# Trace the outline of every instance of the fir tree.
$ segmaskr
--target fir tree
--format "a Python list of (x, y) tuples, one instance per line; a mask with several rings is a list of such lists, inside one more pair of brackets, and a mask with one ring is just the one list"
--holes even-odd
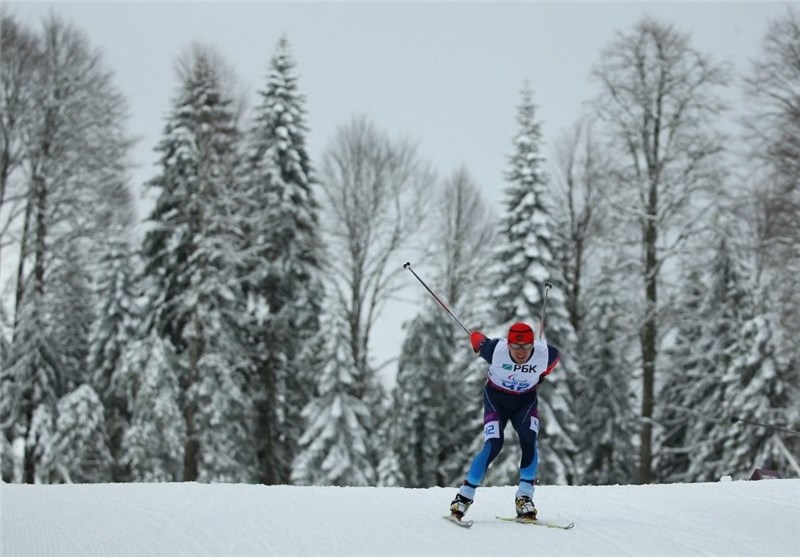
[(366, 425), (369, 411), (367, 405), (354, 394), (357, 387), (354, 377), (355, 370), (351, 352), (344, 342), (346, 327), (343, 319), (334, 317), (327, 328), (330, 333), (322, 350), (329, 356), (319, 377), (318, 396), (311, 400), (303, 410), (302, 415), (305, 425), (305, 432), (299, 441), (300, 450), (292, 468), (292, 480), (293, 484), (308, 485), (364, 486), (374, 484), (373, 468), (369, 461)]
[[(32, 277), (25, 292), (24, 302), (20, 305), (8, 367), (4, 367), (3, 415), (14, 424), (14, 435), (26, 439), (23, 479), (26, 483), (49, 480), (52, 468), (60, 463), (52, 461), (45, 463), (40, 459), (52, 456), (54, 448), (47, 444), (54, 442), (59, 400), (74, 390), (86, 381), (85, 364), (88, 329), (93, 318), (91, 293), (88, 288), (89, 279), (79, 257), (66, 244), (66, 254), (72, 253), (73, 257), (56, 258), (52, 263), (49, 256), (43, 259), (42, 267), (51, 269), (46, 281)], [(44, 468), (36, 470), (42, 464)]]
[(691, 451), (687, 444), (687, 431), (699, 418), (685, 405), (687, 396), (708, 373), (709, 365), (703, 349), (698, 342), (703, 336), (704, 317), (702, 313), (704, 299), (708, 289), (700, 269), (692, 265), (683, 281), (685, 294), (676, 307), (677, 323), (673, 345), (664, 350), (664, 356), (671, 364), (666, 367), (664, 384), (661, 389), (657, 409), (657, 422), (660, 427), (659, 443), (654, 466), (654, 477), (660, 482), (687, 482)]
[(238, 374), (231, 373), (229, 359), (220, 355), (227, 349), (224, 345), (217, 345), (205, 353), (198, 364), (200, 378), (195, 395), (203, 412), (196, 412), (194, 425), (199, 445), (202, 449), (197, 480), (203, 482), (223, 482), (248, 483), (256, 477), (254, 455), (249, 441), (253, 439), (252, 425), (254, 416), (250, 406), (251, 402)]
[[(453, 328), (448, 316), (430, 301), (428, 311), (433, 313), (414, 323), (412, 331), (406, 339), (404, 354), (412, 367), (409, 371), (417, 380), (401, 384), (399, 374), (396, 392), (403, 393), (405, 400), (397, 404), (406, 410), (397, 421), (400, 437), (395, 440), (400, 462), (416, 462), (420, 470), (428, 470), (417, 477), (407, 473), (405, 486), (417, 487), (458, 485), (477, 451), (472, 451), (475, 439), (483, 440), (482, 416), (483, 410), (483, 389), (485, 385), (486, 363), (475, 355), (467, 344), (468, 340)], [(414, 406), (415, 400), (427, 410)], [(422, 478), (428, 478), (424, 484)]]
[[(777, 316), (762, 313), (756, 315), (745, 323), (738, 332), (746, 343), (748, 350), (733, 359), (725, 379), (725, 389), (726, 407), (731, 416), (763, 424), (797, 430), (800, 423), (800, 378), (797, 371), (797, 363), (788, 360), (779, 346), (784, 342), (776, 325)], [(723, 458), (715, 470), (716, 475), (727, 474), (744, 479), (750, 475), (755, 467), (777, 470), (786, 476), (800, 476), (798, 457), (800, 446), (799, 438), (768, 427), (760, 427), (741, 422), (734, 426), (727, 420), (723, 427), (727, 434), (721, 442)]]
[(691, 410), (697, 414), (687, 433), (687, 446), (690, 450), (690, 464), (688, 473), (690, 481), (709, 481), (719, 479), (719, 470), (724, 467), (723, 444), (728, 435), (728, 424), (720, 418), (720, 409), (725, 408), (729, 401), (724, 379), (730, 372), (733, 361), (747, 350), (747, 344), (741, 332), (742, 325), (753, 318), (754, 306), (752, 288), (748, 283), (748, 274), (732, 248), (728, 234), (723, 233), (710, 268), (710, 287), (700, 313), (703, 320), (703, 332), (696, 342), (702, 355), (700, 375), (690, 386), (683, 401), (683, 407)]
[(404, 342), (398, 365), (397, 383), (395, 388), (393, 408), (395, 413), (390, 444), (398, 460), (403, 487), (426, 487), (449, 484), (455, 478), (442, 476), (444, 460), (452, 453), (452, 432), (447, 426), (449, 411), (454, 408), (464, 399), (463, 387), (456, 377), (449, 375), (453, 358), (453, 347), (457, 342), (440, 308), (428, 305), (427, 312), (409, 323), (409, 333)]
[(249, 136), (247, 191), (249, 244), (245, 287), (250, 306), (251, 334), (257, 344), (252, 356), (257, 388), (257, 420), (256, 437), (259, 441), (259, 478), (266, 484), (285, 483), (289, 480), (291, 463), (297, 450), (296, 444), (302, 433), (299, 413), (313, 395), (313, 351), (308, 351), (319, 331), (318, 317), (323, 297), (323, 287), (320, 279), (321, 249), (318, 220), (319, 207), (312, 188), (311, 165), (306, 146), (305, 100), (298, 90), (296, 67), (287, 39), (282, 36), (272, 59), (265, 89), (259, 92), (260, 100)]
[[(542, 427), (539, 434), (540, 478), (547, 482), (564, 483), (577, 480), (573, 459), (576, 449), (573, 439), (575, 428), (569, 378), (575, 371), (570, 355), (576, 344), (575, 333), (569, 321), (563, 294), (559, 292), (552, 234), (554, 223), (547, 200), (547, 183), (542, 166), (540, 123), (536, 122), (532, 91), (527, 83), (522, 91), (522, 100), (517, 111), (518, 130), (513, 141), (514, 148), (506, 175), (506, 213), (503, 219), (500, 246), (497, 253), (494, 273), (496, 277), (496, 320), (509, 325), (516, 321), (534, 322), (541, 311), (546, 281), (557, 285), (549, 293), (547, 312), (547, 340), (561, 350), (561, 363), (540, 390), (539, 405)], [(514, 482), (518, 473), (519, 451), (505, 450), (488, 476), (492, 481)]]
[(86, 363), (89, 346), (89, 332), (95, 316), (94, 309), (94, 298), (91, 286), (88, 259), (77, 252), (77, 245), (68, 244), (63, 247), (63, 254), (50, 265), (51, 269), (49, 287), (45, 295), (45, 302), (48, 316), (47, 325), (53, 348), (59, 355), (62, 380), (61, 393), (65, 394), (74, 390), (81, 384), (88, 382), (90, 378), (86, 370)]
[(106, 431), (103, 406), (99, 397), (87, 383), (82, 385), (59, 400), (53, 440), (42, 467), (50, 473), (50, 481), (70, 483), (108, 482), (111, 478), (111, 469), (112, 461)]
[(618, 304), (610, 275), (604, 273), (605, 279), (601, 279), (587, 294), (587, 298), (592, 300), (591, 306), (583, 313), (584, 317), (580, 345), (584, 347), (580, 378), (576, 379), (576, 405), (579, 428), (580, 466), (580, 484), (624, 484), (634, 482), (636, 474), (636, 461), (630, 457), (636, 452), (633, 441), (636, 431), (636, 414), (633, 404), (634, 399), (630, 379), (631, 365), (626, 356), (628, 340), (625, 336), (622, 322), (626, 318), (617, 311)]
[[(179, 362), (179, 403), (186, 432), (182, 480), (229, 478), (231, 454), (226, 452), (229, 442), (249, 447), (242, 416), (247, 414), (240, 388), (220, 390), (243, 382), (244, 350), (240, 348), (245, 327), (242, 319), (244, 299), (240, 286), (242, 227), (235, 210), (243, 202), (236, 187), (239, 137), (236, 108), (222, 81), (228, 78), (223, 61), (209, 49), (196, 46), (183, 62), (179, 89), (166, 125), (164, 136), (157, 149), (160, 154), (160, 174), (149, 183), (158, 193), (156, 204), (150, 216), (152, 227), (144, 239), (143, 254), (150, 295), (148, 321), (157, 334), (170, 343)], [(205, 431), (209, 424), (218, 422), (220, 413), (225, 416), (219, 427)], [(239, 462), (245, 470), (252, 463)]]
[(112, 226), (109, 232), (109, 241), (103, 246), (104, 254), (100, 261), (96, 290), (101, 302), (89, 336), (89, 351), (87, 363), (88, 375), (103, 404), (110, 452), (114, 465), (112, 469), (112, 481), (118, 482), (127, 480), (127, 473), (120, 463), (122, 438), (130, 420), (130, 402), (126, 382), (120, 375), (124, 355), (129, 345), (138, 338), (141, 313), (136, 300), (137, 294), (136, 273), (133, 266), (133, 254), (127, 239), (121, 236), (121, 230)]
[(2, 481), (6, 482), (6, 483), (19, 482), (19, 477), (15, 475), (16, 464), (14, 454), (14, 448), (5, 435), (0, 435), (0, 473), (2, 473)]
[(717, 479), (724, 460), (723, 447), (729, 426), (721, 413), (728, 403), (724, 378), (730, 373), (731, 363), (748, 349), (741, 334), (741, 325), (752, 318), (754, 309), (748, 273), (734, 248), (733, 236), (731, 227), (723, 222), (718, 228), (713, 258), (703, 276), (694, 271), (689, 272), (686, 301), (680, 313), (682, 325), (678, 329), (674, 346), (664, 353), (669, 359), (671, 370), (659, 392), (659, 421), (663, 427), (658, 444), (663, 445), (664, 461), (657, 460), (659, 473), (657, 477), (663, 481), (708, 481)]
[(171, 345), (152, 333), (148, 338), (131, 344), (123, 359), (123, 365), (119, 375), (128, 379), (127, 384), (131, 386), (130, 397), (131, 416), (130, 425), (126, 430), (122, 442), (122, 464), (129, 471), (132, 481), (149, 482), (179, 481), (182, 477), (186, 434), (186, 425), (178, 405), (179, 395), (178, 377), (181, 364), (177, 359)]
[(3, 369), (3, 397), (2, 414), (4, 423), (11, 423), (11, 439), (22, 439), (25, 447), (21, 477), (24, 483), (33, 483), (37, 478), (37, 469), (44, 454), (48, 451), (54, 425), (54, 415), (57, 403), (63, 393), (61, 387), (62, 382), (57, 354), (53, 349), (55, 345), (50, 341), (41, 294), (31, 287), (25, 296), (26, 302), (20, 308), (15, 329), (15, 335), (7, 364)]
[[(70, 248), (75, 246), (67, 243), (65, 250), (74, 257), (67, 256), (48, 265), (52, 269), (46, 289), (43, 293), (41, 309), (44, 316), (40, 331), (33, 332), (30, 338), (34, 345), (45, 341), (48, 345), (34, 348), (34, 358), (21, 358), (17, 363), (38, 362), (34, 368), (17, 368), (25, 374), (37, 369), (46, 372), (36, 389), (42, 388), (49, 394), (37, 403), (45, 405), (38, 421), (39, 430), (27, 439), (47, 440), (47, 444), (32, 449), (44, 459), (37, 463), (33, 478), (46, 483), (59, 478), (64, 481), (71, 481), (69, 471), (79, 478), (84, 477), (81, 469), (81, 456), (66, 457), (63, 449), (72, 442), (63, 438), (71, 435), (64, 427), (74, 427), (75, 412), (87, 411), (85, 418), (88, 428), (95, 425), (93, 413), (103, 406), (96, 403), (96, 395), (90, 387), (92, 397), (76, 395), (88, 403), (74, 402), (74, 392), (88, 381), (85, 369), (85, 360), (88, 347), (88, 330), (93, 318), (91, 293), (89, 289), (89, 276), (81, 259)], [(111, 477), (98, 470), (85, 472), (96, 481), (106, 481)], [(61, 409), (69, 410), (70, 416), (62, 418)], [(75, 446), (71, 450), (80, 451), (81, 447)], [(55, 474), (55, 470), (64, 470), (60, 475)], [(62, 462), (62, 456), (71, 462)], [(28, 300), (38, 297), (33, 294)], [(89, 429), (87, 435), (95, 433)]]
[(48, 483), (51, 479), (50, 473), (55, 465), (53, 456), (54, 448), (56, 411), (54, 407), (48, 404), (39, 404), (33, 411), (30, 417), (28, 430), (24, 442), (25, 450), (23, 475), (26, 483)]

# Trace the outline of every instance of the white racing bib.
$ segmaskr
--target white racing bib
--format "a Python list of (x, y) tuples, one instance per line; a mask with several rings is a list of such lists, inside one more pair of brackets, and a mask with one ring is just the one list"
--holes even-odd
[(547, 369), (549, 358), (547, 343), (541, 339), (535, 341), (533, 354), (527, 362), (519, 364), (513, 361), (509, 351), (507, 339), (500, 339), (495, 348), (492, 358), (492, 362), (488, 369), (488, 380), (494, 385), (503, 390), (519, 393), (530, 391), (537, 385), (541, 376)]

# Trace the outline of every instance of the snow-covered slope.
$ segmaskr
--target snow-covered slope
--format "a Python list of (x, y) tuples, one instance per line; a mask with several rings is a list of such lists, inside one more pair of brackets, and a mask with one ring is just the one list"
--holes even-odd
[(475, 522), (473, 529), (462, 529), (441, 519), (456, 489), (359, 488), (181, 484), (121, 484), (33, 486), (2, 484), (2, 555), (8, 557), (39, 556), (309, 556), (340, 557), (434, 556), (479, 557), (529, 555), (534, 557), (692, 555), (800, 557), (800, 479), (674, 485), (589, 487), (539, 486), (535, 498), (541, 517), (556, 521), (575, 521), (576, 527), (568, 531), (496, 521), (494, 516), (513, 514), (514, 487), (481, 488), (469, 515)]

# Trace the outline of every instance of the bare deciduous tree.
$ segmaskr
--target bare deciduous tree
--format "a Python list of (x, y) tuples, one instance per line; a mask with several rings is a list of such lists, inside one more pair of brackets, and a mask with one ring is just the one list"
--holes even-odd
[(382, 395), (376, 376), (377, 367), (370, 362), (370, 335), (382, 310), (392, 294), (397, 292), (406, 276), (402, 273), (402, 254), (419, 236), (426, 212), (426, 195), (433, 192), (435, 177), (429, 165), (418, 156), (416, 146), (406, 140), (395, 140), (379, 129), (366, 116), (358, 116), (338, 129), (332, 143), (323, 156), (319, 181), (323, 189), (322, 220), (326, 230), (331, 259), (328, 266), (334, 309), (347, 323), (347, 342), (355, 371), (352, 395), (376, 405)]
[(746, 81), (745, 91), (751, 108), (750, 115), (746, 120), (753, 160), (761, 162), (761, 166), (753, 195), (747, 197), (746, 207), (755, 211), (756, 235), (756, 253), (759, 270), (779, 304), (782, 324), (796, 333), (800, 331), (800, 297), (794, 283), (800, 267), (800, 140), (800, 22), (797, 9), (789, 7), (785, 16), (771, 23), (763, 41), (762, 57), (754, 63), (751, 75)]
[(414, 145), (406, 140), (395, 141), (362, 115), (339, 129), (330, 148), (323, 156), (320, 181), (327, 208), (324, 212), (325, 226), (330, 236), (329, 245), (332, 261), (330, 268), (336, 293), (335, 302), (345, 312), (350, 329), (350, 343), (354, 362), (362, 373), (368, 373), (369, 335), (381, 310), (391, 294), (399, 289), (398, 257), (418, 236), (425, 214), (426, 195), (433, 191), (435, 176), (428, 164), (421, 160)]
[(576, 123), (568, 132), (564, 133), (555, 147), (554, 196), (562, 209), (555, 217), (559, 223), (554, 232), (560, 236), (563, 248), (560, 252), (559, 261), (565, 281), (566, 304), (575, 332), (580, 332), (582, 320), (581, 300), (585, 278), (590, 266), (588, 256), (597, 246), (604, 223), (603, 214), (606, 196), (609, 186), (610, 168), (591, 124), (587, 119)]
[(595, 104), (597, 112), (607, 124), (620, 165), (617, 178), (621, 196), (619, 206), (621, 220), (633, 226), (634, 239), (619, 237), (620, 249), (628, 246), (639, 280), (637, 307), (642, 378), (639, 481), (644, 484), (652, 481), (653, 414), (660, 327), (664, 265), (672, 254), (677, 253), (702, 222), (698, 213), (704, 209), (704, 194), (721, 180), (716, 156), (721, 152), (722, 140), (714, 131), (712, 119), (725, 108), (715, 89), (728, 83), (725, 66), (717, 65), (689, 46), (689, 37), (669, 26), (645, 17), (627, 34), (621, 33), (603, 53), (592, 73), (601, 83), (601, 92)]
[[(465, 305), (472, 300), (467, 296), (473, 296), (489, 286), (484, 274), (477, 272), (490, 255), (497, 232), (494, 213), (481, 196), (466, 168), (462, 166), (451, 174), (444, 182), (441, 200), (436, 206), (436, 218), (437, 226), (430, 244), (439, 252), (437, 258), (440, 263), (444, 281), (444, 298), (456, 307), (460, 307), (459, 301), (464, 301)], [(472, 308), (465, 308), (461, 313), (472, 311)]]
[[(3, 111), (4, 132), (8, 131), (3, 147), (9, 149), (6, 170), (18, 167), (21, 207), (20, 214), (6, 213), (18, 235), (14, 330), (7, 363), (0, 369), (5, 387), (0, 406), (14, 424), (17, 439), (26, 439), (22, 479), (27, 482), (46, 481), (51, 475), (55, 456), (49, 453), (57, 446), (58, 401), (88, 379), (86, 371), (87, 333), (94, 309), (89, 284), (97, 250), (100, 215), (116, 197), (110, 193), (124, 187), (128, 142), (124, 129), (126, 102), (113, 85), (111, 72), (105, 67), (101, 53), (92, 48), (83, 33), (54, 15), (44, 20), (40, 36), (19, 32), (16, 47), (3, 52), (4, 80), (4, 103), (10, 102), (9, 113)], [(14, 87), (4, 79), (13, 77), (20, 80)]]
[[(23, 162), (24, 153), (22, 137), (26, 119), (31, 117), (31, 108), (34, 100), (36, 71), (40, 54), (36, 36), (10, 16), (1, 13), (2, 19), (0, 23), (0, 52), (2, 52), (2, 64), (0, 64), (0, 250), (11, 241), (7, 237), (7, 232), (16, 219), (22, 198), (21, 192), (11, 192), (11, 177), (14, 172)], [(2, 258), (0, 258), (0, 270), (2, 267)]]

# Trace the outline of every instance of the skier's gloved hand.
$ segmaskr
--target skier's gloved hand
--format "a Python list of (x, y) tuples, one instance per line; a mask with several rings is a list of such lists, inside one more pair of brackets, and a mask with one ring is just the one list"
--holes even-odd
[(476, 353), (480, 350), (480, 346), (487, 337), (483, 334), (477, 331), (473, 331), (470, 336), (470, 341), (474, 352)]

